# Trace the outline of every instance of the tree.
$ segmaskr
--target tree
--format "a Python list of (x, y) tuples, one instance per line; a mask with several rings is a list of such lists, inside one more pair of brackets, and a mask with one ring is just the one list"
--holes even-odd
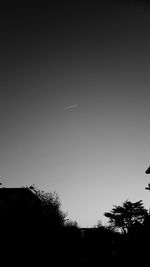
[(144, 220), (146, 215), (147, 215), (147, 211), (143, 206), (142, 200), (138, 201), (133, 203), (128, 200), (122, 203), (124, 204), (121, 206), (115, 206), (114, 204), (114, 208), (109, 212), (104, 213), (104, 214), (109, 220), (109, 224), (115, 229), (121, 229), (123, 233), (124, 233), (128, 232), (131, 227), (134, 226), (135, 223), (139, 223), (142, 224)]
[(35, 186), (30, 186), (29, 188), (34, 191), (38, 198), (41, 202), (40, 214), (43, 220), (45, 221), (53, 227), (57, 227), (64, 226), (66, 215), (61, 209), (61, 203), (58, 195), (55, 191), (53, 192), (46, 192), (42, 190), (37, 189)]
[(67, 219), (65, 225), (65, 227), (73, 229), (78, 229), (79, 228), (78, 224), (76, 220), (75, 221)]

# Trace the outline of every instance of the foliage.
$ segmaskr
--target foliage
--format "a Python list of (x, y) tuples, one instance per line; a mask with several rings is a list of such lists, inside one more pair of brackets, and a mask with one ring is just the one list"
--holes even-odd
[(65, 224), (65, 225), (67, 228), (71, 228), (78, 229), (79, 227), (77, 221), (67, 220)]
[(46, 192), (42, 190), (37, 189), (35, 186), (31, 186), (30, 189), (34, 191), (34, 192), (40, 200), (41, 202), (41, 210), (40, 210), (42, 218), (44, 219), (54, 227), (63, 226), (65, 222), (66, 214), (61, 209), (61, 203), (58, 195), (55, 191), (53, 192)]
[(121, 206), (115, 206), (114, 204), (114, 208), (109, 212), (104, 213), (104, 214), (109, 220), (109, 224), (115, 229), (121, 229), (123, 233), (128, 232), (129, 228), (130, 228), (136, 223), (143, 223), (144, 220), (146, 215), (147, 215), (147, 211), (143, 206), (142, 200), (138, 201), (133, 203), (128, 200), (122, 203), (124, 204)]

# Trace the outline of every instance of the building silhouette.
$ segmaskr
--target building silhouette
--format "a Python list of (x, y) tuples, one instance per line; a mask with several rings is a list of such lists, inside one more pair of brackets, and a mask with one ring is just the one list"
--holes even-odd
[(23, 217), (32, 216), (32, 217), (39, 213), (40, 209), (41, 203), (40, 199), (38, 198), (34, 191), (29, 188), (25, 187), (23, 188), (0, 188), (0, 217), (2, 218), (11, 217), (15, 218), (18, 217)]

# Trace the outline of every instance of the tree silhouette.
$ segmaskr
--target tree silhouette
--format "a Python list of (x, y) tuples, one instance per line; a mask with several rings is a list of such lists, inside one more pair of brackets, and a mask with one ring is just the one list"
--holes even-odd
[(79, 227), (77, 221), (74, 221), (70, 219), (71, 220), (67, 219), (65, 225), (65, 227), (74, 229), (78, 229)]
[(128, 200), (122, 203), (124, 204), (121, 206), (115, 206), (114, 204), (114, 208), (109, 212), (104, 213), (104, 214), (108, 219), (109, 217), (109, 222), (112, 227), (116, 229), (122, 229), (120, 230), (124, 233), (127, 233), (132, 226), (134, 226), (135, 223), (143, 223), (144, 220), (146, 215), (147, 215), (147, 211), (143, 206), (142, 200), (138, 201), (133, 203)]
[(39, 212), (42, 218), (45, 221), (50, 225), (55, 228), (57, 227), (64, 226), (65, 220), (67, 214), (62, 211), (61, 208), (61, 203), (58, 195), (55, 191), (53, 192), (46, 192), (42, 190), (37, 189), (35, 186), (28, 187), (33, 190), (41, 202), (41, 207)]

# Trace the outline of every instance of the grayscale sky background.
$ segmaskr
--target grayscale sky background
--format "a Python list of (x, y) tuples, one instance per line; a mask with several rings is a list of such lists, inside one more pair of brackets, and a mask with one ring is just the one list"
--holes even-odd
[(41, 189), (58, 192), (62, 203), (62, 209), (68, 212), (68, 217), (78, 222), (80, 226), (92, 226), (100, 220), (105, 223), (104, 212), (110, 210), (113, 205), (119, 205), (127, 199), (137, 201), (142, 199), (146, 208), (150, 208), (150, 193), (144, 189), (149, 181), (149, 176), (144, 173), (150, 162), (150, 7), (147, 1), (100, 1), (101, 4), (87, 3), (75, 3), (47, 6), (10, 6), (1, 8), (0, 25), (0, 142), (0, 180), (4, 186), (26, 186), (34, 184)]

